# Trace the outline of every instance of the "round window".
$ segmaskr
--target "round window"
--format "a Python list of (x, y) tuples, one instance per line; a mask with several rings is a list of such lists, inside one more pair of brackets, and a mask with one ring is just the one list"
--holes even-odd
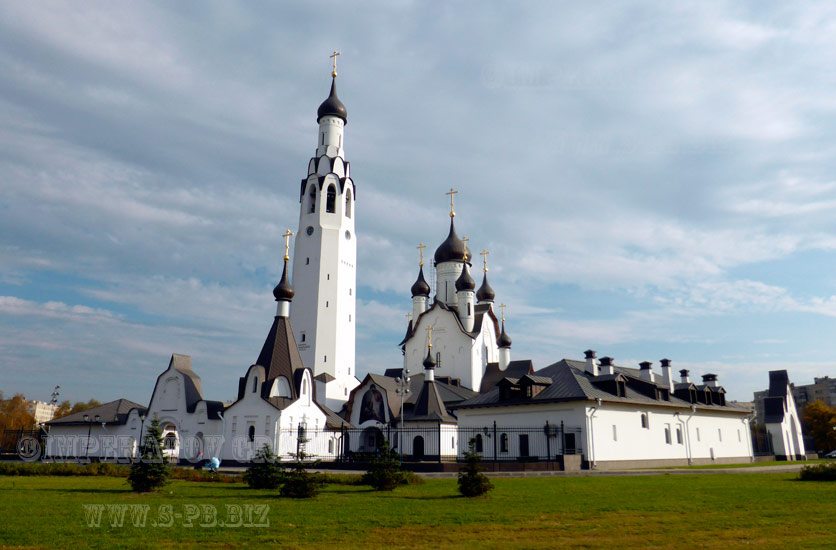
[(308, 226), (306, 230), (307, 235), (309, 236), (313, 234), (314, 230), (315, 229), (311, 226)]

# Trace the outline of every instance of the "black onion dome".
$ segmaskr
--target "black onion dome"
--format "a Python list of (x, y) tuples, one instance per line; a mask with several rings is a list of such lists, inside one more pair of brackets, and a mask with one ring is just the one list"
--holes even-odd
[(317, 113), (317, 122), (326, 116), (335, 116), (342, 119), (347, 124), (347, 111), (345, 107), (338, 97), (336, 92), (335, 79), (333, 79), (329, 96), (319, 107)]
[(504, 321), (502, 323), (501, 334), (497, 342), (499, 348), (504, 348), (511, 347), (512, 341), (508, 335), (505, 330), (505, 326)]
[(462, 261), (463, 256), (466, 256), (466, 262), (470, 263), (472, 256), (470, 251), (456, 233), (452, 217), (451, 220), (450, 231), (446, 240), (435, 250), (434, 258), (436, 263), (440, 263), (450, 261)]
[(423, 366), (427, 369), (433, 369), (436, 367), (436, 363), (432, 356), (432, 354), (431, 349), (428, 349), (428, 351), (427, 356), (423, 362)]
[(285, 260), (282, 275), (280, 281), (272, 291), (276, 301), (291, 301), (295, 293), (287, 277), (287, 262)]
[(455, 283), (456, 291), (473, 291), (475, 288), (475, 283), (470, 275), (467, 263), (465, 263), (463, 267), (462, 271)]
[(421, 296), (429, 297), (430, 292), (430, 288), (424, 277), (422, 266), (419, 270), (418, 278), (411, 288), (412, 297)]
[(491, 286), (490, 286), (488, 282), (486, 272), (483, 277), (483, 281), (481, 285), (476, 294), (477, 300), (481, 302), (486, 301), (494, 301), (495, 297), (495, 293)]

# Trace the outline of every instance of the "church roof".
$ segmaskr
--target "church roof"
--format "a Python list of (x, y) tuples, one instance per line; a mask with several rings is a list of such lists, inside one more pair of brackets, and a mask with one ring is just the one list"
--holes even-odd
[(484, 273), (483, 277), (483, 281), (481, 285), (476, 294), (476, 297), (479, 302), (492, 301), (495, 299), (495, 293), (494, 291), (488, 282), (487, 277), (487, 273)]
[[(639, 378), (638, 369), (616, 367), (615, 371), (626, 378), (624, 396), (619, 396), (607, 390), (607, 382), (615, 384), (615, 377), (605, 375), (596, 377), (585, 371), (586, 362), (563, 359), (535, 372), (533, 380), (538, 380), (542, 377), (551, 379), (552, 383), (531, 398), (519, 397), (504, 399), (497, 385), (471, 399), (458, 404), (450, 405), (452, 409), (534, 404), (551, 402), (594, 401), (598, 399), (607, 402), (630, 404), (640, 406), (654, 406), (681, 409), (687, 409), (692, 406), (704, 410), (725, 411), (743, 414), (749, 414), (745, 409), (734, 404), (721, 405), (690, 402), (671, 395), (668, 400), (651, 398), (646, 391), (647, 387), (654, 388), (655, 384)], [(513, 374), (505, 370), (497, 382), (509, 377)]]
[(505, 330), (505, 324), (503, 319), (501, 327), (501, 333), (497, 341), (497, 345), (501, 348), (506, 348), (511, 346), (512, 342), (511, 338), (508, 335)]
[(319, 107), (317, 111), (317, 123), (325, 116), (335, 116), (342, 119), (347, 125), (347, 111), (345, 107), (338, 97), (336, 91), (335, 78), (332, 78), (332, 82), (329, 96)]
[(447, 412), (447, 407), (438, 391), (435, 380), (425, 380), (413, 406), (409, 412), (405, 412), (404, 417), (404, 421), (433, 421), (453, 423), (457, 422), (456, 418)]
[(783, 422), (785, 414), (787, 393), (789, 385), (789, 379), (787, 370), (769, 371), (769, 377), (770, 383), (767, 397), (764, 400), (764, 423), (770, 424)]
[(136, 409), (139, 414), (144, 414), (147, 409), (143, 406), (126, 399), (117, 399), (117, 400), (95, 407), (46, 422), (47, 425), (86, 425), (91, 422), (83, 420), (86, 414), (92, 420), (97, 414), (101, 418), (100, 422), (113, 425), (124, 425), (131, 410)]
[[(297, 378), (304, 368), (288, 317), (276, 316), (266, 338), (261, 351), (255, 364), (265, 368), (265, 381), (262, 387), (261, 396), (267, 399), (274, 380), (280, 376), (284, 376), (287, 380), (291, 391), (290, 400), (295, 401), (299, 396)], [(239, 386), (239, 400), (243, 395), (243, 388)]]
[(448, 236), (436, 250), (434, 256), (436, 264), (444, 262), (453, 261), (463, 262), (463, 257), (467, 263), (471, 262), (472, 256), (471, 252), (466, 246), (464, 241), (458, 237), (455, 228), (453, 218), (451, 218), (450, 225), (450, 230)]
[(515, 360), (510, 362), (505, 370), (500, 370), (497, 362), (488, 363), (481, 382), (480, 393), (485, 393), (494, 387), (502, 378), (507, 377), (520, 378), (525, 375), (530, 374), (534, 372), (533, 362), (530, 360)]
[(425, 279), (423, 272), (423, 267), (420, 267), (418, 277), (414, 284), (412, 285), (411, 290), (412, 297), (421, 296), (429, 296), (431, 290), (428, 284)]
[(490, 304), (486, 303), (474, 305), (474, 327), (472, 332), (467, 332), (462, 324), (454, 307), (449, 306), (439, 299), (433, 301), (432, 306), (419, 315), (418, 319), (410, 321), (406, 336), (398, 345), (403, 347), (415, 334), (415, 327), (417, 327), (421, 318), (436, 308), (449, 312), (455, 318), (457, 325), (462, 332), (471, 338), (475, 338), (481, 331), (482, 323), (486, 317), (493, 322), (494, 333), (497, 338), (499, 337), (499, 328), (498, 321), (491, 308)]
[(288, 262), (285, 260), (282, 274), (279, 282), (273, 290), (273, 294), (276, 301), (291, 301), (295, 293), (289, 281), (287, 274), (287, 268)]
[(457, 291), (464, 291), (468, 290), (470, 291), (474, 290), (475, 286), (475, 282), (470, 275), (467, 263), (466, 262), (463, 266), (462, 272), (455, 282), (455, 287)]

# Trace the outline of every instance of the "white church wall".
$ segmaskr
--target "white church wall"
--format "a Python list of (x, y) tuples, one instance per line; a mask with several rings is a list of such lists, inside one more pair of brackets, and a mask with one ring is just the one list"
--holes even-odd
[(468, 335), (462, 332), (453, 312), (436, 309), (422, 315), (415, 329), (415, 335), (406, 344), (406, 364), (411, 373), (423, 372), (423, 362), (427, 353), (427, 343), (426, 326), (433, 325), (432, 333), (433, 355), (436, 360), (440, 357), (441, 361), (436, 366), (436, 376), (449, 376), (460, 379), (463, 386), (473, 389), (475, 381), (481, 382), (482, 370), (478, 360), (478, 356), (474, 350), (474, 340)]

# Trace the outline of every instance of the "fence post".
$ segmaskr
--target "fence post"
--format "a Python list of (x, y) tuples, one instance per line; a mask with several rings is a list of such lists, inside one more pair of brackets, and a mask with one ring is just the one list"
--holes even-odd
[(495, 419), (493, 422), (493, 445), (494, 449), (493, 455), (493, 459), (495, 463), (498, 461), (497, 450), (497, 427)]
[(565, 427), (564, 422), (565, 421), (561, 420), (560, 428), (561, 438), (561, 454), (565, 455), (566, 453), (565, 438)]
[(545, 431), (547, 451), (547, 461), (549, 462), (551, 461), (550, 438), (551, 434), (550, 433), (550, 426), (548, 421), (547, 419), (545, 427)]
[(438, 454), (438, 463), (442, 463), (442, 447), (441, 422), (439, 422), (438, 427), (438, 449), (439, 453)]

